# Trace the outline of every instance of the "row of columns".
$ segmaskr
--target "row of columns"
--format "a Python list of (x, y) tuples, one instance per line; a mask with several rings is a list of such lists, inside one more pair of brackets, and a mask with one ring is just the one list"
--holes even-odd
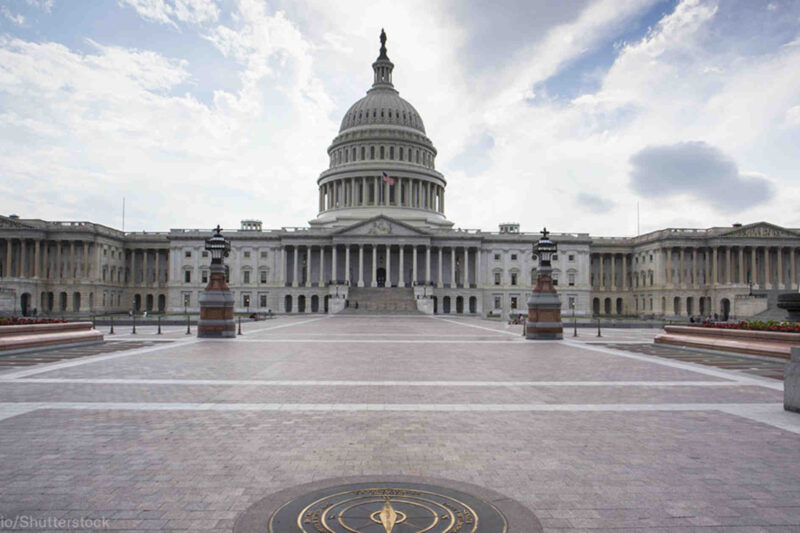
[[(673, 247), (660, 249), (663, 278), (652, 280), (649, 270), (639, 270), (633, 262), (633, 255), (624, 253), (592, 253), (592, 273), (598, 275), (593, 286), (603, 290), (626, 290), (632, 285), (636, 287), (656, 283), (660, 285), (700, 288), (705, 285), (738, 284), (752, 283), (767, 289), (798, 289), (798, 254), (800, 248), (785, 247), (735, 246), (716, 246), (712, 247)], [(635, 277), (642, 275), (646, 283), (636, 283)], [(650, 253), (643, 254), (643, 262)], [(772, 259), (774, 255), (774, 270)]]
[(430, 181), (412, 178), (395, 177), (393, 186), (379, 176), (361, 177), (343, 178), (330, 181), (320, 186), (319, 211), (337, 208), (379, 206), (396, 206), (432, 210), (444, 213), (444, 187)]
[[(3, 256), (2, 276), (7, 277), (60, 280), (65, 279), (81, 279), (90, 280), (93, 269), (89, 251), (96, 255), (97, 246), (93, 242), (76, 240), (62, 241), (53, 241), (42, 239), (22, 239), (5, 239), (5, 252)], [(49, 271), (52, 265), (53, 271)]]
[[(169, 251), (158, 249), (132, 249), (128, 260), (131, 276), (130, 280), (132, 285), (148, 285), (166, 283), (168, 279)], [(161, 271), (161, 257), (166, 256), (166, 267), (164, 271), (164, 279), (162, 280)], [(137, 269), (137, 256), (141, 256), (141, 263), (142, 267), (141, 272)], [(149, 269), (152, 256), (154, 259), (152, 268)], [(136, 253), (141, 251), (141, 255)]]
[[(360, 287), (365, 286), (364, 263), (365, 246), (370, 246), (372, 255), (371, 268), (371, 286), (377, 286), (378, 253), (381, 248), (386, 259), (385, 266), (387, 283), (391, 283), (392, 264), (391, 257), (393, 245), (386, 244), (361, 245), (344, 245), (344, 264), (345, 276), (344, 280), (337, 279), (339, 262), (338, 257), (338, 246), (316, 246), (292, 247), (292, 286), (297, 287), (300, 282), (300, 263), (302, 254), (307, 270), (305, 286), (311, 287), (312, 260), (316, 257), (318, 261), (318, 284), (321, 288), (326, 284), (325, 275), (325, 251), (331, 249), (331, 277), (333, 282), (343, 281), (348, 284), (355, 284)], [(406, 266), (405, 254), (407, 246), (399, 245), (398, 250), (398, 285), (403, 287), (422, 282), (429, 284), (433, 281), (432, 274), (432, 247), (427, 245), (411, 245), (411, 279), (405, 280)], [(449, 247), (450, 261), (449, 286), (472, 286), (469, 282), (470, 273), (469, 266), (471, 256), (475, 258), (475, 280), (480, 280), (480, 262), (481, 250), (477, 249), (475, 253), (471, 253), (470, 247)], [(437, 287), (444, 288), (444, 247), (437, 247), (438, 256), (437, 265)], [(351, 279), (351, 270), (350, 265), (352, 248), (358, 248), (358, 267), (356, 279)], [(419, 257), (424, 253), (424, 277), (422, 278), (419, 266)], [(282, 264), (286, 266), (288, 250), (286, 246), (282, 250)], [(461, 283), (457, 283), (457, 265), (461, 266), (459, 273), (463, 272)], [(320, 251), (316, 256), (312, 253), (312, 248), (316, 248)]]

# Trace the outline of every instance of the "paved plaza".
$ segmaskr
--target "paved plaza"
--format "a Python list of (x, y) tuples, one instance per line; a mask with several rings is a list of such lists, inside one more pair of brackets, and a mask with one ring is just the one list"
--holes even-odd
[(546, 531), (637, 529), (680, 531), (800, 531), (800, 415), (783, 412), (779, 369), (723, 359), (715, 366), (712, 355), (649, 353), (644, 348), (659, 330), (604, 330), (600, 340), (589, 329), (558, 343), (524, 341), (519, 327), (473, 318), (444, 318), (421, 316), (304, 316), (244, 324), (244, 335), (232, 340), (199, 340), (174, 326), (158, 337), (154, 328), (142, 327), (136, 335), (117, 333), (105, 347), (33, 354), (28, 363), (0, 366), (0, 530), (19, 518), (105, 519), (101, 527), (122, 530), (232, 530), (237, 516), (264, 496), (298, 485), (343, 476), (412, 476), (448, 479), (481, 486), (516, 500), (534, 511)]

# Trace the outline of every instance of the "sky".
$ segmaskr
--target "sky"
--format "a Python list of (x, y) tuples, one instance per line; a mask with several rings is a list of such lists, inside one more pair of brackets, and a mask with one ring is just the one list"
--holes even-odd
[(126, 231), (166, 231), (172, 228), (238, 227), (241, 219), (262, 219), (265, 228), (304, 226), (318, 214), (317, 177), (328, 166), (327, 150), (347, 109), (370, 88), (381, 28), (386, 29), (395, 87), (420, 113), (438, 153), (436, 167), (447, 179), (446, 215), (458, 227), (496, 231), (500, 222), (519, 222), (523, 231), (587, 232), (599, 236), (628, 236), (668, 227), (707, 227), (764, 221), (800, 229), (800, 0), (495, 0), (320, 1), (273, 0), (0, 0), (0, 214), (51, 220), (88, 220), (121, 229), (124, 197)]

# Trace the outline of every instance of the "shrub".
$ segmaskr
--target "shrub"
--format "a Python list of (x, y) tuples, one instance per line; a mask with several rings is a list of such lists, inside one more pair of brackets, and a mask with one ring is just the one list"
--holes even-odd
[(694, 326), (701, 327), (721, 329), (764, 331), (784, 332), (795, 333), (800, 333), (800, 323), (796, 322), (760, 321), (742, 321), (733, 323), (721, 322), (711, 322), (699, 324), (693, 324)]
[(10, 317), (5, 318), (0, 318), (0, 326), (17, 325), (45, 324), (58, 323), (64, 323), (68, 320), (52, 318), (30, 318)]

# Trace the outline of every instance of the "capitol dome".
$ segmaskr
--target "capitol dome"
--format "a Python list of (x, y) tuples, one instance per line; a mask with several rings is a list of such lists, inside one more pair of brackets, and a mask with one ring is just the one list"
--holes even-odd
[(420, 227), (449, 227), (453, 225), (444, 215), (444, 196), (446, 181), (443, 175), (435, 170), (436, 149), (426, 133), (423, 121), (417, 110), (399, 95), (392, 82), (394, 65), (388, 58), (385, 44), (386, 36), (382, 30), (380, 54), (372, 66), (374, 75), (372, 86), (365, 96), (352, 105), (344, 115), (338, 134), (328, 148), (329, 168), (322, 172), (317, 182), (319, 187), (319, 215), (309, 224), (326, 227), (345, 226), (380, 215), (385, 215)]

